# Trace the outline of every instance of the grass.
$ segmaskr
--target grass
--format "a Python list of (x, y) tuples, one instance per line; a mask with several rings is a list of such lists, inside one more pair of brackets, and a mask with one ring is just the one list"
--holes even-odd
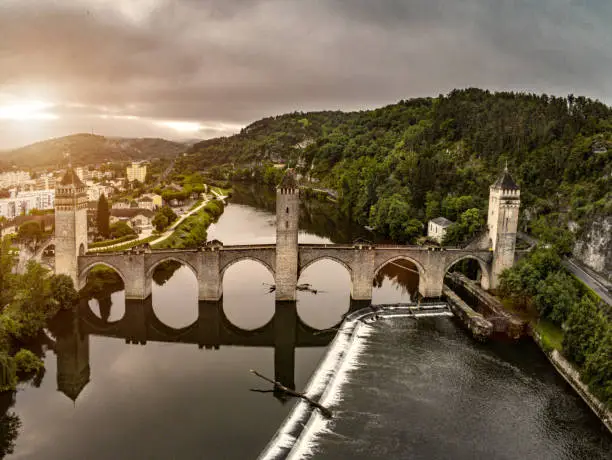
[(563, 333), (562, 329), (560, 327), (548, 320), (541, 319), (535, 326), (535, 330), (540, 336), (544, 349), (548, 351), (555, 349), (560, 352), (562, 351)]

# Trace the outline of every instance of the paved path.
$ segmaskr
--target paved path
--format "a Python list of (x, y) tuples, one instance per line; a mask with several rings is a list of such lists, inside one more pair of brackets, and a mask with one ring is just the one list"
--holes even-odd
[[(210, 200), (205, 200), (199, 205), (195, 208), (191, 210), (187, 213), (183, 215), (170, 226), (167, 231), (154, 240), (149, 242), (150, 245), (153, 245), (165, 240), (172, 234), (178, 225), (182, 222), (188, 217), (197, 212), (205, 206)], [(150, 233), (149, 235), (143, 236), (137, 239), (127, 241), (113, 245), (90, 249), (89, 252), (96, 252), (105, 251), (113, 248), (122, 246), (129, 243), (135, 243), (139, 241), (143, 241), (151, 236)]]
[(573, 260), (569, 258), (565, 258), (562, 263), (570, 272), (584, 283), (590, 288), (605, 302), (612, 307), (612, 296), (606, 286), (601, 282), (591, 275)]

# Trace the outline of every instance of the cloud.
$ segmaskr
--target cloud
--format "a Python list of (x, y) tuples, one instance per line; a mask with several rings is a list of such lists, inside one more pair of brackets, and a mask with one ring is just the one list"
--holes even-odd
[(244, 124), (263, 116), (295, 110), (330, 109), (356, 109), (375, 106), (414, 96), (436, 95), (456, 87), (474, 86), (565, 94), (572, 92), (612, 102), (612, 34), (608, 31), (612, 18), (612, 4), (603, 0), (459, 0), (326, 0), (138, 0), (131, 2), (110, 2), (103, 0), (47, 1), (5, 0), (0, 12), (0, 83), (14, 94), (38, 87), (54, 95), (54, 102), (96, 113), (108, 107), (118, 114), (156, 120), (199, 123), (207, 126), (215, 123)]

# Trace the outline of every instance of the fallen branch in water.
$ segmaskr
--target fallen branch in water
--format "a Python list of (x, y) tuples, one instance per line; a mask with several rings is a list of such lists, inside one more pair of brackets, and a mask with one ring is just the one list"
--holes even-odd
[(323, 415), (328, 418), (332, 418), (332, 412), (328, 409), (320, 404), (314, 401), (302, 393), (297, 392), (283, 385), (279, 382), (273, 380), (263, 375), (252, 369), (251, 368), (250, 372), (255, 375), (272, 384), (277, 388), (290, 395), (301, 398), (308, 402), (312, 406), (320, 410)]

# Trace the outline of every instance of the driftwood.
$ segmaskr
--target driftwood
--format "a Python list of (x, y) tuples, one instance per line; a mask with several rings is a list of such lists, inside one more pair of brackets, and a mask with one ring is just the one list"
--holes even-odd
[(273, 380), (261, 374), (256, 371), (251, 369), (250, 372), (255, 375), (264, 380), (274, 385), (274, 387), (292, 396), (301, 398), (308, 402), (312, 406), (320, 410), (323, 415), (328, 418), (332, 418), (332, 412), (328, 409), (320, 404), (314, 401), (302, 393), (297, 392), (283, 385), (279, 382)]

